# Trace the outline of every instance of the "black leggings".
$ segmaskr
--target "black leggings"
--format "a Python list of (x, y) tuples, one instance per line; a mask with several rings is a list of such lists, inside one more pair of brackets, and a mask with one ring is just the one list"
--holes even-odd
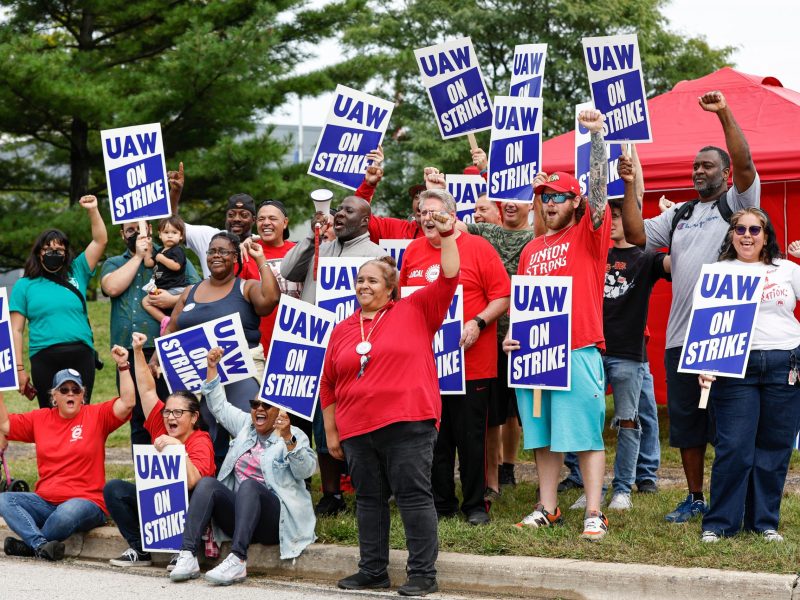
[(280, 502), (276, 495), (263, 484), (251, 478), (243, 481), (235, 493), (213, 477), (203, 477), (195, 487), (189, 507), (184, 529), (182, 550), (188, 550), (197, 556), (197, 550), (202, 544), (202, 536), (207, 526), (213, 518), (215, 523), (224, 533), (232, 538), (232, 553), (242, 560), (247, 560), (248, 546), (253, 542), (268, 545), (277, 545), (279, 540)]
[(69, 368), (76, 370), (80, 373), (85, 390), (84, 397), (84, 404), (90, 403), (95, 376), (94, 350), (81, 342), (76, 343), (58, 344), (45, 348), (30, 357), (31, 367), (31, 380), (37, 391), (37, 397), (40, 408), (52, 408), (50, 393), (54, 376), (58, 371)]

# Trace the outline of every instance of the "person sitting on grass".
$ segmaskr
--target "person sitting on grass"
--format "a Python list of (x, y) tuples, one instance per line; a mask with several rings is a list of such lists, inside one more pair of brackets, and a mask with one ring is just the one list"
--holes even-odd
[[(148, 336), (135, 331), (132, 336), (136, 380), (145, 418), (144, 426), (150, 434), (155, 447), (160, 453), (166, 446), (180, 444), (185, 446), (187, 483), (190, 494), (202, 477), (213, 477), (215, 473), (214, 451), (211, 439), (206, 431), (201, 430), (200, 404), (195, 395), (186, 390), (176, 391), (163, 402), (157, 396), (155, 383), (144, 355), (144, 346)], [(150, 553), (143, 551), (138, 515), (138, 504), (135, 483), (116, 479), (105, 484), (103, 494), (109, 513), (130, 547), (118, 557), (109, 561), (111, 565), (121, 567), (149, 566), (153, 563)]]
[(292, 427), (287, 413), (258, 399), (250, 400), (251, 411), (249, 415), (227, 402), (216, 370), (223, 353), (222, 348), (212, 348), (207, 355), (207, 378), (202, 387), (202, 393), (213, 415), (226, 430), (238, 433), (232, 442), (217, 478), (203, 477), (196, 486), (188, 509), (181, 550), (175, 567), (170, 574), (171, 581), (179, 582), (199, 577), (200, 570), (196, 555), (202, 544), (201, 537), (211, 522), (216, 543), (232, 538), (231, 553), (216, 567), (205, 574), (206, 580), (217, 585), (228, 585), (245, 580), (248, 546), (254, 542), (269, 545), (280, 544), (280, 559), (295, 558), (316, 539), (314, 531), (316, 522), (311, 497), (303, 481), (316, 471), (317, 461), (306, 435), (297, 427)]
[(63, 560), (65, 549), (64, 540), (74, 533), (88, 531), (105, 523), (107, 512), (102, 492), (105, 481), (105, 444), (108, 436), (128, 420), (135, 402), (134, 391), (127, 350), (115, 345), (110, 352), (120, 372), (120, 397), (98, 404), (83, 404), (85, 390), (81, 376), (76, 369), (64, 369), (57, 372), (52, 382), (51, 393), (53, 408), (42, 408), (22, 414), (9, 414), (0, 393), (0, 435), (11, 441), (35, 443), (39, 477), (34, 492), (7, 492), (0, 494), (0, 515), (11, 530), (21, 538), (7, 537), (4, 542), (4, 551), (7, 556), (35, 557), (51, 561)]

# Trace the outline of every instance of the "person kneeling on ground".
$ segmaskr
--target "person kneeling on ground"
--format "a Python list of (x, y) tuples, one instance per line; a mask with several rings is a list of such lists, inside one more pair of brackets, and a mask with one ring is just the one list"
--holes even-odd
[(196, 554), (206, 527), (212, 522), (214, 540), (218, 543), (232, 538), (231, 552), (221, 564), (206, 573), (205, 578), (215, 585), (228, 585), (245, 580), (248, 547), (253, 542), (269, 545), (280, 544), (280, 559), (295, 558), (316, 539), (314, 532), (316, 522), (311, 497), (303, 481), (316, 471), (316, 455), (310, 446), (307, 436), (297, 427), (292, 427), (287, 413), (258, 399), (250, 400), (251, 410), (249, 416), (226, 401), (217, 372), (217, 366), (223, 354), (222, 348), (212, 348), (207, 357), (207, 378), (201, 390), (213, 415), (226, 430), (238, 433), (232, 442), (217, 478), (205, 477), (197, 484), (188, 510), (181, 551), (174, 569), (170, 575), (172, 581), (183, 581), (199, 577), (200, 571)]
[[(144, 348), (148, 336), (134, 331), (132, 338), (136, 379), (145, 419), (144, 426), (149, 433), (156, 449), (161, 453), (167, 445), (185, 445), (187, 483), (190, 494), (202, 477), (215, 475), (214, 451), (211, 439), (207, 432), (201, 430), (200, 404), (195, 395), (186, 390), (177, 391), (167, 397), (166, 402), (162, 402), (157, 396), (156, 385), (145, 359)], [(103, 489), (103, 495), (110, 515), (130, 547), (118, 557), (109, 561), (111, 565), (122, 567), (151, 565), (151, 554), (143, 551), (138, 515), (138, 504), (135, 483), (116, 479), (107, 483)]]
[(95, 405), (83, 405), (85, 390), (81, 376), (76, 369), (64, 369), (57, 372), (52, 382), (51, 394), (53, 407), (34, 410), (24, 414), (8, 414), (0, 393), (0, 438), (36, 444), (37, 468), (39, 475), (34, 492), (7, 492), (0, 494), (0, 514), (10, 529), (22, 539), (6, 537), (3, 550), (7, 556), (37, 557), (52, 561), (63, 560), (65, 547), (63, 541), (76, 532), (86, 532), (107, 522), (102, 490), (105, 479), (105, 445), (107, 437), (129, 419), (135, 402), (133, 382), (130, 373), (127, 350), (115, 345), (111, 352), (120, 372), (120, 397)]

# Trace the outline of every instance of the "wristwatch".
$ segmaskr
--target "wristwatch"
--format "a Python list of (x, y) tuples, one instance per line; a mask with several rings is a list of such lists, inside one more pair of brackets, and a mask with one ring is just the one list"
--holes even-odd
[(487, 324), (484, 319), (477, 315), (471, 320), (475, 321), (478, 326), (479, 330), (483, 330), (487, 325)]

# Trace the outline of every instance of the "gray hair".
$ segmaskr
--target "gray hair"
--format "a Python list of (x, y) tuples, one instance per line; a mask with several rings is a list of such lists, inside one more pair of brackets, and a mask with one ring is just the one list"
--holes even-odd
[(455, 198), (450, 193), (442, 189), (429, 189), (420, 193), (419, 198), (419, 203), (420, 207), (423, 205), (425, 200), (429, 198), (439, 200), (442, 204), (446, 212), (451, 213), (457, 213)]

